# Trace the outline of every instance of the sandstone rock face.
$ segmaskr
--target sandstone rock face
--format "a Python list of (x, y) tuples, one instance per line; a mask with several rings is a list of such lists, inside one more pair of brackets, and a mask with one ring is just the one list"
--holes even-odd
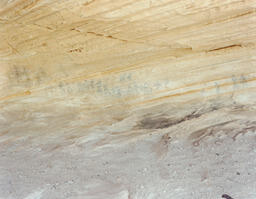
[(162, 199), (233, 198), (256, 199), (256, 134), (256, 2), (252, 0), (64, 0), (0, 0), (0, 7), (0, 199)]

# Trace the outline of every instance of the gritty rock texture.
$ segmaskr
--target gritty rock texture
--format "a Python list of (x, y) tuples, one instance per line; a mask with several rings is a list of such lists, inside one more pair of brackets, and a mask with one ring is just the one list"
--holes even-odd
[(218, 198), (235, 199), (256, 199), (256, 56), (256, 3), (250, 0), (76, 0), (0, 0), (0, 199), (171, 199), (214, 199)]

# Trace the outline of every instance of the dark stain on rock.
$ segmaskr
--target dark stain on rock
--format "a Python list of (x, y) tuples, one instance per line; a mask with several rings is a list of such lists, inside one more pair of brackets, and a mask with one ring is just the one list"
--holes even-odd
[(71, 53), (78, 52), (82, 52), (83, 48), (75, 48), (77, 49), (72, 49), (68, 51)]
[(212, 49), (206, 52), (210, 52), (222, 50), (235, 48), (240, 47), (241, 49), (242, 45), (240, 44), (233, 44), (235, 45), (231, 45), (217, 48), (213, 49)]
[(188, 120), (189, 120), (200, 117), (203, 114), (197, 113), (195, 111), (190, 114), (189, 114), (182, 118), (177, 118), (171, 119), (173, 118), (159, 117), (147, 117), (143, 119), (138, 123), (137, 127), (140, 129), (162, 129), (171, 127), (171, 126), (179, 124)]
[(13, 81), (16, 81), (18, 83), (24, 82), (29, 80), (30, 78), (30, 71), (26, 68), (28, 67), (22, 66), (18, 66), (14, 65), (11, 69), (9, 75), (9, 79)]
[(81, 31), (75, 28), (73, 28), (69, 30), (74, 31), (75, 31), (80, 33)]
[(201, 141), (202, 140), (206, 137), (211, 136), (216, 132), (216, 128), (219, 127), (224, 126), (234, 121), (232, 120), (233, 121), (229, 121), (220, 123), (206, 127), (202, 129), (196, 131), (190, 134), (189, 139), (193, 141), (193, 145), (195, 146), (199, 146), (199, 144)]
[[(191, 133), (188, 138), (192, 142), (194, 146), (199, 146), (200, 142), (207, 137), (212, 136), (219, 132), (224, 131), (227, 136), (229, 134), (233, 141), (237, 141), (236, 140), (239, 135), (244, 135), (248, 133), (249, 132), (255, 132), (256, 130), (256, 122), (246, 121), (247, 122), (243, 121), (231, 120), (229, 121), (220, 123), (212, 125), (209, 126), (198, 130)], [(227, 124), (229, 124), (235, 122), (239, 122), (240, 128), (236, 127), (233, 127)]]
[(159, 117), (161, 118), (145, 118), (140, 121), (138, 125), (139, 128), (142, 129), (162, 129), (167, 128), (173, 125), (177, 124), (177, 121), (167, 118)]
[(224, 194), (223, 193), (222, 198), (230, 199), (234, 199), (232, 197), (226, 194)]
[(31, 70), (26, 66), (18, 66), (14, 65), (13, 67), (10, 67), (10, 69), (8, 73), (8, 77), (10, 81), (9, 81), (11, 86), (16, 85), (29, 87), (37, 85), (37, 86), (39, 85), (49, 77), (45, 71), (41, 68), (40, 68), (36, 70)]
[(238, 131), (232, 138), (235, 142), (236, 140), (236, 138), (240, 135), (244, 135), (249, 132), (251, 131), (255, 132), (253, 131), (256, 131), (256, 126), (255, 122), (250, 123), (252, 124), (247, 124), (248, 126)]
[(168, 153), (169, 144), (171, 141), (171, 136), (170, 138), (169, 134), (164, 134), (166, 135), (163, 135), (159, 141), (160, 142), (158, 142), (153, 146), (153, 150), (156, 154), (158, 158), (160, 158), (164, 156)]
[(106, 35), (99, 33), (93, 32), (89, 31), (91, 32), (87, 32), (87, 34), (91, 34), (96, 36), (110, 39), (118, 40), (124, 42), (130, 42), (127, 40), (114, 37), (111, 35)]

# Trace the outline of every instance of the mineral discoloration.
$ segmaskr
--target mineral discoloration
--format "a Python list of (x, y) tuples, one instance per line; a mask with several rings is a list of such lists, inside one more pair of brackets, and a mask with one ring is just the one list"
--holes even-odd
[(236, 140), (238, 136), (242, 135), (246, 135), (244, 134), (251, 132), (256, 132), (256, 121), (252, 122), (248, 121), (250, 122), (246, 122), (245, 127), (241, 127), (234, 132), (236, 132), (234, 136), (232, 137), (234, 141)]
[[(0, 143), (0, 154), (2, 154), (0, 171), (3, 179), (9, 179), (17, 181), (15, 187), (21, 187), (16, 191), (22, 198), (31, 197), (40, 186), (45, 190), (37, 197), (55, 198), (53, 197), (72, 198), (88, 196), (88, 198), (98, 197), (121, 198), (128, 198), (155, 197), (153, 190), (157, 188), (159, 197), (166, 199), (170, 197), (180, 196), (187, 199), (195, 196), (206, 198), (211, 198), (222, 194), (224, 189), (236, 196), (242, 197), (242, 195), (255, 194), (248, 184), (254, 186), (255, 173), (252, 168), (247, 166), (248, 162), (254, 164), (255, 160), (254, 143), (254, 133), (247, 133), (242, 136), (238, 136), (234, 142), (232, 138), (235, 132), (230, 131), (231, 127), (239, 124), (254, 125), (253, 121), (249, 122), (242, 121), (245, 113), (238, 109), (225, 107), (208, 113), (192, 120), (172, 126), (167, 129), (160, 129), (156, 131), (151, 129), (144, 129), (145, 137), (141, 137), (133, 131), (111, 134), (114, 124), (119, 122), (119, 128), (126, 129), (128, 124), (117, 119), (111, 124), (107, 124), (99, 126), (92, 126), (91, 133), (89, 127), (82, 132), (84, 119), (81, 123), (79, 128), (75, 129), (71, 125), (67, 125), (64, 134), (60, 134), (64, 129), (53, 125), (59, 123), (58, 118), (52, 118), (52, 124), (49, 120), (50, 129), (60, 133), (44, 135), (45, 129), (37, 129), (37, 133), (31, 132), (30, 138), (24, 136), (28, 133), (26, 126), (30, 124), (39, 125), (35, 121), (29, 120), (16, 129), (12, 128), (10, 132), (2, 136), (9, 136), (22, 133), (24, 137), (15, 137), (4, 143)], [(191, 142), (198, 141), (199, 145), (194, 147), (184, 140), (184, 134), (188, 135), (188, 130), (193, 132), (192, 124), (198, 128), (206, 117), (208, 123), (216, 122), (216, 114), (221, 121), (226, 117), (224, 113), (230, 112), (236, 109), (234, 118), (230, 121), (216, 123), (195, 132), (189, 138)], [(1, 179), (0, 193), (2, 197), (11, 195), (15, 199), (15, 193), (11, 192), (13, 186)], [(248, 110), (248, 107), (243, 109), (248, 114), (252, 114), (254, 110)], [(232, 180), (225, 181), (220, 176)], [(27, 189), (22, 189), (24, 182)], [(167, 110), (167, 104), (162, 110)], [(18, 169), (14, 164), (19, 164)], [(29, 160), (29, 167), (26, 165)], [(195, 185), (196, 189), (191, 184)]]
[(173, 125), (178, 124), (178, 121), (176, 120), (174, 120), (166, 118), (153, 118), (155, 119), (150, 118), (146, 118), (141, 121), (140, 122), (138, 126), (139, 128), (144, 129), (160, 129), (167, 128)]
[(223, 194), (222, 197), (222, 198), (229, 199), (234, 199), (232, 197), (227, 194)]
[[(189, 139), (192, 140), (196, 140), (194, 141), (193, 141), (193, 145), (196, 146), (198, 146), (200, 141), (206, 137), (209, 136), (213, 136), (214, 134), (215, 133), (220, 131), (222, 127), (223, 129), (225, 126), (226, 125), (232, 122), (235, 122), (233, 121), (228, 121), (226, 122), (220, 123), (206, 127), (202, 129), (196, 131), (190, 134)], [(219, 128), (218, 129), (218, 130), (215, 129)]]
[[(240, 135), (244, 135), (247, 133), (256, 131), (255, 120), (254, 122), (246, 121), (229, 121), (221, 123), (220, 123), (201, 129), (194, 132), (190, 134), (189, 139), (193, 141), (193, 145), (196, 146), (198, 146), (199, 145), (201, 141), (205, 140), (207, 137), (212, 136), (216, 136), (216, 134), (221, 134), (219, 135), (226, 133), (224, 134), (229, 134), (234, 141), (236, 141), (236, 138)], [(232, 126), (237, 123), (240, 123), (240, 127), (234, 128), (236, 127), (232, 127)], [(246, 124), (243, 128), (244, 123)]]
[(169, 134), (164, 134), (166, 135), (163, 135), (159, 141), (159, 142), (156, 143), (153, 148), (153, 151), (156, 153), (157, 157), (161, 158), (165, 156), (168, 152), (170, 141), (171, 143), (171, 138)]
[(184, 116), (186, 117), (180, 118), (174, 118), (174, 119), (158, 116), (160, 117), (152, 117), (154, 118), (147, 117), (141, 120), (137, 126), (138, 128), (143, 129), (162, 129), (171, 127), (171, 126), (179, 124), (188, 120), (194, 119), (200, 117), (201, 115), (201, 114), (193, 112), (191, 114)]

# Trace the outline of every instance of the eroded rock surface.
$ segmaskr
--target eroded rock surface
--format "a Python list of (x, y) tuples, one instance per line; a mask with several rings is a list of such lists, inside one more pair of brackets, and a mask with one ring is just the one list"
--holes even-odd
[(250, 0), (213, 0), (85, 0), (1, 0), (0, 5), (0, 199), (140, 199), (201, 198), (252, 199), (256, 198), (256, 174), (255, 170), (256, 158), (256, 58), (256, 3)]

